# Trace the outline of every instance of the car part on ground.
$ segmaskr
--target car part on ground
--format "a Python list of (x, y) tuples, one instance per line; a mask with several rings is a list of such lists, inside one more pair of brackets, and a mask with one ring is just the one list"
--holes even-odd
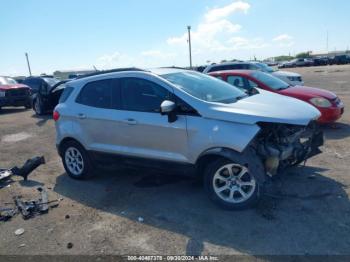
[(0, 181), (3, 180), (10, 178), (13, 175), (19, 176), (23, 177), (23, 180), (27, 180), (30, 173), (38, 167), (43, 164), (45, 164), (45, 158), (42, 156), (38, 157), (35, 157), (26, 161), (23, 166), (19, 168), (19, 167), (16, 166), (10, 169), (0, 169)]
[[(147, 71), (127, 69), (108, 74), (100, 74), (73, 80), (63, 92), (60, 103), (55, 107), (56, 145), (67, 174), (76, 179), (84, 179), (94, 174), (94, 166), (99, 165), (105, 166), (110, 163), (165, 170), (170, 173), (198, 175), (204, 178), (205, 187), (211, 199), (223, 207), (230, 209), (242, 208), (252, 205), (259, 197), (259, 191), (267, 178), (266, 168), (270, 175), (285, 167), (285, 162), (292, 164), (303, 161), (312, 156), (310, 152), (319, 153), (318, 148), (323, 142), (311, 143), (319, 136), (319, 132), (315, 127), (306, 137), (305, 130), (310, 123), (321, 115), (316, 108), (301, 101), (262, 90), (246, 94), (239, 89), (222, 81), (201, 73), (175, 68), (161, 68)], [(277, 131), (265, 141), (261, 138), (268, 127)]]
[(48, 194), (45, 188), (41, 187), (38, 187), (37, 190), (40, 194), (39, 198), (34, 200), (23, 200), (22, 196), (15, 196), (13, 199), (14, 203), (14, 207), (10, 208), (0, 208), (0, 221), (5, 221), (9, 220), (17, 214), (20, 213), (23, 219), (27, 219), (32, 218), (37, 215), (40, 215), (48, 213), (49, 209), (58, 207), (59, 203), (62, 199), (57, 199), (49, 201)]

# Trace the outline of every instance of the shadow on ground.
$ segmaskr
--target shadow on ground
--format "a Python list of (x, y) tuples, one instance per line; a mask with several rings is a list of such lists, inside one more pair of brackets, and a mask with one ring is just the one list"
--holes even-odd
[(337, 140), (345, 138), (350, 136), (350, 125), (346, 123), (342, 123), (338, 122), (336, 123), (327, 125), (323, 125), (322, 128), (323, 131), (326, 139)]
[(18, 108), (14, 108), (10, 107), (12, 108), (1, 108), (0, 111), (0, 115), (11, 114), (13, 114), (23, 112), (28, 110), (30, 109), (21, 108), (23, 107)]
[(44, 125), (45, 125), (48, 120), (52, 119), (52, 118), (50, 114), (42, 115), (38, 116), (40, 115), (33, 114), (32, 117), (33, 118), (39, 120), (36, 123), (36, 125), (40, 127)]
[(188, 237), (188, 241), (186, 251), (188, 255), (200, 255), (204, 250), (206, 245), (223, 248), (231, 248), (237, 251), (254, 255), (275, 254), (350, 254), (350, 248), (350, 207), (347, 195), (342, 184), (321, 174), (325, 169), (314, 167), (296, 167), (287, 171), (267, 187), (267, 192), (255, 208), (247, 210), (234, 212), (221, 210), (209, 201), (202, 189), (202, 185), (194, 180), (151, 173), (146, 174), (141, 171), (123, 169), (112, 172), (100, 171), (99, 175), (90, 181), (77, 181), (70, 178), (65, 174), (58, 176), (54, 190), (60, 194), (84, 205), (135, 221), (140, 217), (144, 218), (144, 223), (153, 227), (183, 235)]

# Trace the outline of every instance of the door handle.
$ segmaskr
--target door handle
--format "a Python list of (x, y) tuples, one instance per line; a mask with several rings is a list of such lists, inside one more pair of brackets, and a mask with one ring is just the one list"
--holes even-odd
[(137, 123), (137, 121), (135, 119), (129, 118), (128, 119), (122, 120), (122, 122), (127, 124), (130, 125), (136, 125)]
[(79, 113), (78, 116), (79, 119), (86, 119), (86, 115), (82, 113)]

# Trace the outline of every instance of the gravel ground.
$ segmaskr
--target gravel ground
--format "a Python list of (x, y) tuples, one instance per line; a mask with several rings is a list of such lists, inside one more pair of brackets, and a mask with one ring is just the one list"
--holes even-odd
[[(256, 256), (278, 254), (287, 255), (319, 254), (350, 254), (350, 211), (349, 196), (350, 174), (349, 170), (350, 152), (350, 66), (331, 66), (288, 69), (302, 74), (308, 86), (320, 87), (336, 92), (346, 105), (344, 116), (335, 125), (323, 127), (327, 140), (322, 153), (308, 161), (305, 167), (298, 167), (288, 170), (273, 183), (270, 195), (265, 196), (256, 208), (243, 211), (232, 212), (220, 210), (208, 200), (199, 182), (179, 177), (169, 177), (146, 170), (119, 169), (112, 172), (100, 171), (99, 176), (88, 181), (74, 181), (66, 175), (55, 148), (55, 133), (53, 120), (49, 116), (40, 118), (35, 117), (32, 111), (11, 108), (2, 110), (0, 114), (0, 167), (10, 167), (21, 164), (27, 159), (37, 155), (44, 155), (48, 162), (32, 173), (28, 182), (15, 178), (11, 186), (0, 189), (0, 207), (4, 207), (6, 202), (11, 202), (14, 195), (21, 195), (28, 199), (37, 197), (36, 187), (44, 185), (48, 190), (50, 199), (63, 198), (58, 207), (50, 210), (48, 214), (24, 220), (18, 215), (8, 222), (0, 222), (0, 254), (120, 254), (125, 255), (146, 254), (150, 255), (165, 254), (191, 255), (208, 254), (214, 255), (245, 254)], [(13, 233), (20, 227), (26, 231), (20, 237)], [(72, 247), (68, 249), (67, 244), (72, 242)]]

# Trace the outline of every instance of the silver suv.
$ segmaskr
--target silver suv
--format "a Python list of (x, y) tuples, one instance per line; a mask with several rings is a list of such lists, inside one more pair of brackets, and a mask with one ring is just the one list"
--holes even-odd
[(164, 170), (168, 173), (194, 175), (203, 178), (205, 189), (211, 199), (223, 207), (230, 209), (247, 207), (257, 201), (266, 177), (273, 176), (280, 170), (286, 167), (297, 164), (320, 152), (318, 148), (323, 142), (323, 136), (313, 122), (321, 115), (317, 109), (301, 101), (262, 90), (256, 90), (247, 94), (235, 87), (213, 77), (196, 72), (174, 68), (161, 68), (148, 71), (133, 69), (127, 69), (116, 72), (93, 75), (69, 82), (54, 112), (57, 136), (56, 144), (67, 174), (76, 179), (85, 179), (93, 174), (96, 167), (110, 163), (121, 165), (129, 165)]

